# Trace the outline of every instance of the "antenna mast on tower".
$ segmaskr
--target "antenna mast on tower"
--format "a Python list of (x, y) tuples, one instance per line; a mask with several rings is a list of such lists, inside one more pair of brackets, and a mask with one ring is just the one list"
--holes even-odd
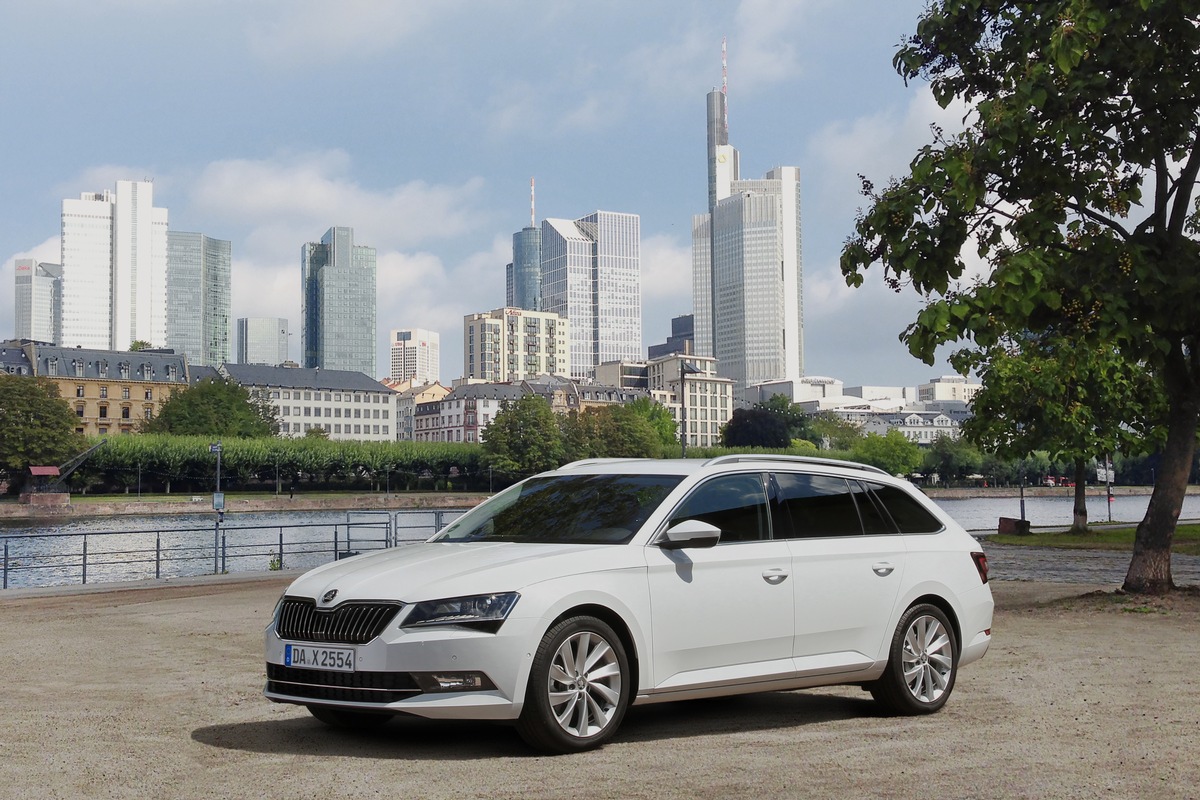
[(722, 85), (721, 92), (725, 99), (723, 123), (725, 135), (728, 136), (728, 113), (727, 70), (727, 44), (726, 37), (722, 37), (722, 44), (721, 54), (722, 66)]
[(533, 176), (531, 177), (530, 184), (530, 194), (531, 202), (530, 206), (531, 214), (531, 222), (530, 227), (536, 227), (535, 216), (535, 196), (534, 191), (535, 185)]

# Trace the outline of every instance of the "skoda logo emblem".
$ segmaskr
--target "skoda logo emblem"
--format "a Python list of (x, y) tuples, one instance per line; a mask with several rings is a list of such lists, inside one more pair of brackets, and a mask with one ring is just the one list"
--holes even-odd
[(329, 603), (333, 601), (336, 597), (338, 593), (338, 589), (331, 589), (325, 593), (322, 597), (322, 603)]

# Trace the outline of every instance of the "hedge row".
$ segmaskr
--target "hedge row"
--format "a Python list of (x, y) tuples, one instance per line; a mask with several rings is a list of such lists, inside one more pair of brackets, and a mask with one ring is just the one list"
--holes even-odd
[[(309, 489), (411, 490), (422, 489), (487, 490), (490, 484), (506, 485), (519, 477), (488, 473), (479, 444), (404, 442), (362, 442), (267, 437), (251, 439), (227, 439), (221, 442), (221, 490), (230, 491)], [(146, 492), (208, 492), (216, 489), (217, 454), (211, 450), (211, 438), (145, 434), (109, 437), (106, 445), (96, 450), (68, 480), (72, 491), (117, 492), (139, 488)]]

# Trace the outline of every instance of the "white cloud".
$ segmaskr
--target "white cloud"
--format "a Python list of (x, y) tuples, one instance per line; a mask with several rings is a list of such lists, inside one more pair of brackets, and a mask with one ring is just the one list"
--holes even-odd
[(366, 57), (388, 50), (405, 39), (423, 30), (437, 17), (456, 15), (460, 4), (451, 0), (440, 0), (436, 3), (396, 2), (392, 0), (340, 0), (336, 5), (320, 0), (276, 0), (255, 5), (256, 14), (248, 22), (247, 36), (251, 51), (262, 60), (284, 66), (299, 63), (319, 64), (324, 61)]
[(242, 239), (251, 254), (266, 258), (284, 253), (298, 253), (301, 244), (316, 239), (333, 225), (354, 227), (356, 242), (381, 249), (406, 249), (430, 241), (449, 238), (467, 232), (477, 224), (479, 215), (474, 206), (484, 182), (476, 177), (459, 185), (434, 185), (419, 181), (378, 189), (364, 188), (350, 176), (352, 162), (343, 151), (323, 151), (262, 160), (238, 159), (214, 162), (203, 169), (192, 184), (188, 197), (189, 213), (215, 223), (247, 229)]

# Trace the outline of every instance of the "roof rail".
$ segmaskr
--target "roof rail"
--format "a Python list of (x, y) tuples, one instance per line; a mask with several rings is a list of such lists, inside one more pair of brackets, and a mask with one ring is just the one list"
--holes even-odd
[(729, 454), (714, 457), (704, 461), (705, 465), (751, 461), (773, 461), (780, 462), (832, 466), (889, 475), (886, 471), (874, 466), (845, 460), (816, 457), (775, 454)]
[(566, 469), (578, 467), (631, 461), (640, 460), (635, 458), (623, 457), (611, 457), (609, 458), (590, 458), (573, 461), (559, 467), (557, 469)]

